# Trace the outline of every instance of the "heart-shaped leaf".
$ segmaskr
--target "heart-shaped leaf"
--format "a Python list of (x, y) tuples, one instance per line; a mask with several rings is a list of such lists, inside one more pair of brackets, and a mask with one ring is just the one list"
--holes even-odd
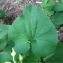
[(53, 53), (55, 49), (58, 42), (57, 35), (54, 25), (53, 25), (48, 16), (46, 16), (46, 15), (42, 10), (37, 7), (33, 5), (29, 5), (25, 10), (22, 16), (18, 17), (13, 23), (9, 30), (9, 31), (8, 35), (10, 40), (14, 41), (15, 45), (14, 49), (15, 49), (16, 52), (21, 53), (26, 53), (29, 49), (30, 51), (31, 52), (37, 56), (42, 57), (47, 56), (47, 55), (52, 53), (52, 51)]

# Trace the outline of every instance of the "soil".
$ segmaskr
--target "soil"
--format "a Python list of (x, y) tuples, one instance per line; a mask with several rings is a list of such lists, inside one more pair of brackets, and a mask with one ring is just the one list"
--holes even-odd
[(37, 4), (36, 2), (42, 2), (42, 0), (5, 0), (1, 3), (0, 4), (0, 9), (2, 9), (6, 12), (7, 16), (7, 18), (5, 22), (7, 23), (5, 24), (12, 24), (12, 23), (15, 19), (16, 17), (22, 14), (25, 7), (30, 4), (34, 4), (38, 6), (41, 5), (39, 3)]

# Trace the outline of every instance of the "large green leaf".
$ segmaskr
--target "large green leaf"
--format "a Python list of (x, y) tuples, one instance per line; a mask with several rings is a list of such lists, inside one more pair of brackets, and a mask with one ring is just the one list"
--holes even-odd
[(57, 28), (61, 27), (59, 26), (63, 24), (63, 12), (58, 12), (54, 14), (51, 18), (52, 21), (56, 28)]
[(54, 11), (63, 11), (63, 3), (59, 2), (57, 4), (56, 2), (53, 8)]
[(57, 46), (56, 52), (55, 53), (52, 57), (45, 61), (45, 63), (63, 63), (63, 43), (59, 43)]
[(10, 53), (2, 52), (0, 54), (0, 63), (3, 63), (12, 61), (12, 57)]
[(46, 56), (51, 53), (54, 52), (55, 49), (58, 42), (57, 35), (56, 31), (54, 26), (48, 17), (49, 16), (45, 16), (47, 15), (41, 10), (37, 7), (33, 5), (29, 5), (25, 10), (22, 16), (18, 17), (13, 23), (9, 30), (8, 36), (9, 34), (9, 40), (10, 40), (14, 41), (15, 45), (14, 49), (15, 49), (16, 52), (21, 53), (25, 53), (29, 50), (34, 54), (37, 56), (42, 57)]
[(0, 25), (0, 50), (4, 48), (6, 46), (8, 39), (8, 26), (6, 25)]

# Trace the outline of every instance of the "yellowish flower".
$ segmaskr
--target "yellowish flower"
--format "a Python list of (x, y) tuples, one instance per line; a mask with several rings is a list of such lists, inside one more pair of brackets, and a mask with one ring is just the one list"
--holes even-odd
[(12, 63), (10, 62), (4, 62), (7, 63)]
[(13, 58), (16, 54), (16, 53), (12, 47), (11, 57), (12, 56)]
[(23, 60), (23, 56), (19, 54), (19, 61), (22, 61)]

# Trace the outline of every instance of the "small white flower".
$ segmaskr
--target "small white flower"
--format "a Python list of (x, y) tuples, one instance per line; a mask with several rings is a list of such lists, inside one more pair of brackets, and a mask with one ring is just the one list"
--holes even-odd
[(37, 2), (35, 3), (41, 4), (42, 2), (35, 1)]
[(15, 63), (16, 63), (15, 59), (14, 58), (16, 54), (16, 53), (12, 47), (11, 57), (12, 55), (13, 61)]
[(23, 60), (23, 56), (19, 54), (19, 61), (22, 61)]
[(4, 62), (7, 63), (12, 63), (10, 62)]
[(56, 0), (56, 2), (60, 2), (57, 0)]
[(13, 58), (16, 54), (16, 53), (12, 47), (11, 57), (12, 56)]

